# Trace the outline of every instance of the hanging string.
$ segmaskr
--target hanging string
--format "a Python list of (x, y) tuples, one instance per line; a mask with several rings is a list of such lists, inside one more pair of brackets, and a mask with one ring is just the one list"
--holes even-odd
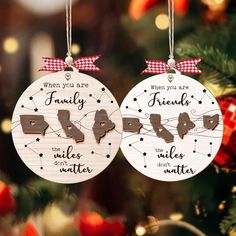
[(72, 55), (71, 51), (72, 39), (72, 0), (66, 0), (66, 31), (67, 47), (67, 54), (66, 63), (69, 64), (67, 65), (72, 64), (73, 60), (71, 56)]
[(168, 0), (168, 10), (169, 26), (169, 57), (168, 64), (171, 68), (172, 67), (175, 65), (174, 54), (174, 14), (175, 16), (174, 9), (174, 0)]
[(182, 60), (176, 63), (174, 57), (174, 37), (175, 23), (174, 19), (175, 11), (174, 9), (175, 5), (175, 1), (173, 0), (168, 0), (168, 12), (169, 34), (169, 58), (166, 64), (166, 61), (154, 60), (145, 60), (147, 67), (142, 73), (143, 74), (159, 74), (166, 73), (174, 71), (177, 73), (199, 74), (203, 74), (201, 70), (197, 68), (197, 64), (202, 61), (202, 58), (193, 58)]
[(67, 69), (72, 69), (78, 71), (80, 70), (85, 71), (100, 71), (100, 69), (93, 63), (101, 56), (99, 55), (98, 55), (83, 57), (74, 60), (72, 56), (72, 49), (71, 51), (72, 45), (72, 0), (65, 0), (66, 10), (66, 35), (67, 51), (65, 60), (58, 58), (43, 57), (44, 62), (44, 66), (38, 71), (49, 71), (54, 72), (63, 71)]

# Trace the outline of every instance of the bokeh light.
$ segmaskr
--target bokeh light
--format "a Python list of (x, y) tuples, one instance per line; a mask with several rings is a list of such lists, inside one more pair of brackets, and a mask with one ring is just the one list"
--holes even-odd
[(81, 49), (80, 45), (76, 43), (73, 43), (71, 47), (71, 50), (72, 54), (77, 55), (80, 53)]
[(160, 14), (156, 17), (155, 22), (155, 24), (158, 29), (162, 30), (166, 30), (168, 28), (169, 24), (168, 15), (164, 14)]
[(3, 120), (2, 120), (1, 124), (1, 128), (2, 132), (7, 133), (7, 134), (11, 132), (11, 119), (7, 118)]
[(135, 230), (137, 236), (142, 236), (146, 234), (146, 230), (144, 226), (138, 225)]
[(218, 206), (219, 211), (220, 210), (224, 210), (225, 209), (226, 201), (224, 199)]
[(13, 54), (17, 52), (19, 48), (19, 44), (18, 40), (14, 37), (7, 37), (3, 42), (3, 48), (5, 52), (9, 54)]
[(169, 217), (171, 220), (175, 221), (179, 221), (183, 219), (183, 214), (182, 213), (174, 212), (176, 213), (172, 213)]
[(236, 193), (236, 186), (233, 186), (231, 191), (232, 193)]

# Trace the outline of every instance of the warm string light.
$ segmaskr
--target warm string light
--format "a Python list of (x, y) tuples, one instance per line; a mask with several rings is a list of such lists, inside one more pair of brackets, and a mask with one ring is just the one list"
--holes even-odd
[(198, 217), (199, 216), (201, 215), (201, 211), (198, 205), (195, 205), (194, 209), (195, 207), (195, 213)]
[(156, 16), (155, 20), (155, 24), (157, 28), (161, 30), (165, 30), (168, 29), (169, 25), (168, 16), (167, 14), (160, 14)]
[(194, 207), (195, 209), (195, 214), (200, 217), (207, 217), (207, 213), (205, 208), (203, 207), (202, 206), (200, 201), (198, 200), (195, 205)]
[(231, 192), (234, 194), (236, 194), (236, 186), (233, 186)]
[(226, 205), (226, 201), (224, 199), (218, 206), (219, 211), (220, 210), (224, 210)]
[(176, 212), (172, 213), (169, 217), (171, 220), (175, 221), (179, 221), (183, 219), (184, 218), (183, 214), (178, 212)]
[(144, 226), (138, 225), (135, 230), (135, 232), (137, 236), (142, 236), (146, 234), (146, 230)]
[(1, 123), (1, 128), (2, 132), (7, 133), (5, 134), (9, 134), (11, 131), (11, 119), (7, 118), (5, 119), (3, 119)]
[(77, 55), (81, 52), (81, 48), (79, 44), (75, 43), (73, 43), (71, 47), (71, 51), (73, 55)]
[(8, 54), (13, 54), (17, 52), (19, 48), (19, 44), (18, 40), (14, 37), (7, 37), (3, 42), (3, 47), (4, 51)]

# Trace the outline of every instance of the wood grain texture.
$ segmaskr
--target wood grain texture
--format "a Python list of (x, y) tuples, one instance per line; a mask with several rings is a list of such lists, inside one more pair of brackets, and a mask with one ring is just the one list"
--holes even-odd
[[(168, 79), (170, 74), (163, 74), (150, 77), (136, 85), (128, 94), (121, 105), (121, 109), (123, 120), (136, 119), (142, 125), (140, 131), (133, 133), (138, 129), (130, 130), (127, 122), (123, 134), (121, 149), (128, 161), (139, 171), (145, 175), (154, 179), (165, 181), (177, 181), (189, 178), (197, 174), (206, 168), (211, 162), (217, 153), (222, 141), (223, 131), (223, 123), (221, 111), (214, 97), (203, 85), (189, 77), (179, 74), (171, 74), (172, 79)], [(219, 122), (216, 121), (218, 116)]]
[[(95, 79), (87, 75), (76, 72), (59, 72), (44, 76), (28, 87), (17, 102), (13, 115), (12, 122), (12, 133), (14, 144), (19, 155), (25, 164), (38, 175), (48, 180), (60, 183), (75, 183), (85, 181), (95, 176), (105, 169), (111, 162), (115, 156), (119, 148), (122, 135), (122, 119), (118, 104), (113, 96), (105, 86)], [(42, 116), (45, 122), (48, 126), (43, 134), (37, 133), (23, 132), (20, 116), (34, 116), (37, 115)], [(95, 112), (105, 110), (108, 118), (115, 126), (100, 137), (100, 142), (98, 143), (94, 134), (93, 129), (95, 122)], [(37, 119), (34, 120), (32, 125), (37, 124)]]

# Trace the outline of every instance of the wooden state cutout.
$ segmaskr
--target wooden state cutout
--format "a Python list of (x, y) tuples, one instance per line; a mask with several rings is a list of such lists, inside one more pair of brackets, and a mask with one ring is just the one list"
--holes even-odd
[(95, 122), (92, 129), (97, 143), (100, 143), (101, 138), (105, 137), (106, 133), (114, 129), (115, 128), (115, 124), (110, 120), (107, 114), (106, 110), (102, 109), (103, 110), (97, 110), (95, 116)]
[[(163, 181), (177, 181), (187, 179), (199, 173), (211, 163), (217, 153), (220, 146), (223, 135), (223, 120), (220, 108), (214, 96), (200, 83), (196, 80), (179, 73), (165, 73), (152, 76), (142, 81), (132, 88), (123, 101), (120, 107), (123, 117), (128, 117), (138, 118), (140, 122), (143, 126), (139, 133), (135, 132), (131, 133), (123, 132), (123, 139), (120, 147), (122, 152), (132, 166), (141, 173), (151, 178)], [(219, 124), (214, 130), (206, 129), (203, 123), (203, 115), (214, 115), (219, 113)], [(165, 142), (164, 138), (159, 138), (160, 134), (166, 130), (172, 134), (167, 133), (166, 141), (171, 143)], [(123, 119), (123, 125), (127, 124)], [(131, 128), (128, 125), (127, 129)], [(154, 115), (159, 114), (160, 116)]]
[[(104, 170), (109, 165), (116, 155), (119, 149), (123, 131), (122, 118), (117, 101), (108, 88), (93, 77), (77, 71), (62, 71), (48, 74), (37, 80), (26, 89), (19, 99), (14, 110), (12, 118), (12, 135), (13, 141), (20, 158), (32, 171), (41, 177), (50, 181), (67, 184), (72, 184), (82, 182), (92, 178), (96, 176)], [(96, 111), (105, 109), (107, 114), (104, 120), (110, 119), (115, 125), (115, 129), (111, 131), (98, 143), (95, 138), (93, 128)], [(28, 122), (23, 115), (42, 115), (41, 119), (44, 125), (41, 129), (35, 129), (38, 121), (38, 116), (31, 116)], [(45, 137), (40, 134), (25, 134), (27, 133), (45, 133)], [(25, 133), (21, 130), (23, 125)], [(31, 120), (31, 126), (29, 127)]]
[(67, 137), (73, 138), (76, 142), (76, 143), (83, 142), (84, 140), (84, 134), (69, 120), (70, 118), (70, 112), (67, 110), (59, 110), (58, 113), (58, 120), (59, 120), (64, 131)]
[(156, 135), (160, 138), (164, 139), (166, 143), (170, 143), (174, 141), (174, 137), (161, 123), (161, 116), (158, 114), (150, 114), (150, 123), (152, 124), (153, 128), (156, 133)]
[(219, 114), (216, 114), (212, 116), (206, 115), (203, 116), (203, 124), (206, 129), (214, 130), (219, 124)]
[(123, 118), (123, 130), (126, 132), (132, 132), (137, 133), (139, 134), (141, 129), (143, 126), (140, 122), (138, 118)]
[(40, 134), (44, 136), (46, 131), (49, 126), (49, 124), (44, 120), (44, 116), (42, 115), (20, 115), (20, 120), (22, 128), (24, 134)]
[(184, 135), (186, 135), (187, 134), (189, 130), (193, 129), (195, 126), (195, 124), (191, 121), (189, 116), (188, 113), (184, 112), (185, 113), (180, 113), (178, 120), (179, 122), (177, 126), (177, 130), (180, 138), (183, 139)]

